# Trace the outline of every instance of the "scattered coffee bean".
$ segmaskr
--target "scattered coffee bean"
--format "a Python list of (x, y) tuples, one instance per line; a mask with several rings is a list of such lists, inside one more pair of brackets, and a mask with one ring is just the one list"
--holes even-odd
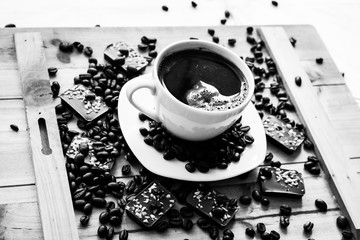
[(272, 152), (268, 152), (265, 157), (264, 161), (267, 162), (268, 162), (272, 161), (273, 157), (273, 153)]
[(59, 94), (60, 89), (60, 85), (57, 81), (53, 81), (51, 85), (51, 88), (53, 95), (54, 98), (58, 96)]
[(282, 216), (284, 215), (280, 216), (280, 226), (283, 228), (285, 228), (289, 226), (290, 222), (290, 218), (287, 216)]
[(261, 201), (262, 199), (262, 195), (259, 190), (256, 189), (252, 191), (252, 196), (255, 201)]
[(90, 217), (86, 215), (82, 216), (81, 215), (80, 222), (83, 227), (84, 226), (88, 225), (88, 223), (90, 219)]
[(191, 219), (187, 218), (183, 219), (183, 228), (188, 231), (189, 230), (191, 230), (193, 226), (193, 221)]
[(106, 240), (110, 240), (113, 239), (113, 238), (115, 231), (113, 227), (109, 227), (108, 230), (107, 237), (106, 235)]
[(212, 40), (214, 43), (219, 43), (219, 37), (215, 36), (214, 37), (213, 35)]
[(157, 52), (156, 50), (153, 50), (149, 51), (148, 55), (153, 58), (156, 58), (158, 53)]
[(313, 168), (312, 166), (309, 170), (310, 173), (314, 175), (319, 175), (321, 171), (319, 167), (315, 166)]
[(230, 229), (226, 228), (225, 230), (224, 228), (223, 235), (223, 240), (226, 236), (226, 239), (230, 240), (234, 239), (234, 234)]
[(185, 206), (181, 208), (180, 209), (180, 215), (185, 218), (191, 218), (194, 214), (193, 212), (189, 207)]
[(261, 205), (265, 206), (269, 206), (270, 202), (269, 199), (265, 198), (262, 198), (261, 201)]
[(226, 18), (229, 18), (231, 14), (230, 13), (227, 9), (224, 14)]
[(342, 230), (342, 235), (344, 239), (352, 239), (353, 237), (353, 233), (351, 231), (345, 230), (343, 232)]
[(169, 228), (169, 224), (168, 221), (164, 220), (161, 220), (161, 222), (160, 220), (156, 226), (156, 230), (159, 232), (163, 232)]
[(227, 19), (221, 19), (220, 21), (222, 25), (225, 25), (227, 21)]
[(308, 220), (305, 224), (304, 222), (303, 228), (305, 232), (311, 232), (314, 226), (314, 223), (313, 223), (309, 221)]
[(127, 175), (130, 174), (131, 170), (131, 166), (128, 164), (124, 164), (126, 165), (123, 165), (122, 169), (122, 173), (123, 175)]
[(252, 26), (250, 26), (246, 28), (246, 30), (248, 34), (252, 34), (254, 29)]
[(316, 199), (315, 202), (315, 206), (320, 210), (318, 211), (325, 212), (327, 211), (327, 205), (325, 201), (321, 199)]
[(193, 8), (196, 8), (197, 7), (197, 3), (193, 1), (191, 1), (191, 4)]
[(261, 239), (264, 240), (271, 240), (271, 236), (270, 233), (266, 232), (265, 232), (261, 234)]
[(323, 62), (323, 58), (319, 57), (321, 58), (316, 58), (316, 63), (318, 64), (322, 64)]
[(246, 235), (247, 235), (252, 238), (255, 236), (255, 230), (253, 228), (249, 227), (248, 228), (247, 227), (245, 231)]
[(162, 10), (167, 12), (169, 9), (166, 5), (163, 5), (162, 8)]
[(236, 39), (234, 38), (230, 38), (229, 40), (228, 38), (228, 43), (230, 46), (234, 46), (236, 42)]
[(55, 67), (49, 67), (48, 70), (48, 74), (51, 76), (55, 76), (58, 71), (59, 70)]
[(83, 50), (85, 55), (87, 56), (91, 56), (93, 53), (93, 49), (90, 47), (88, 46), (83, 49), (85, 50)]
[(277, 1), (273, 1), (271, 2), (273, 6), (277, 7), (278, 6), (278, 2)]
[(289, 39), (291, 44), (292, 44), (293, 47), (295, 47), (297, 41), (294, 37), (290, 37), (290, 39)]
[(244, 205), (249, 205), (251, 202), (251, 197), (248, 195), (243, 195), (239, 198), (239, 202)]
[(256, 227), (258, 232), (261, 234), (265, 232), (266, 231), (266, 227), (264, 223), (257, 223)]
[(337, 226), (341, 229), (344, 229), (348, 227), (349, 226), (349, 222), (347, 218), (345, 216), (341, 215), (337, 217), (336, 222)]
[(83, 209), (84, 214), (89, 215), (90, 215), (93, 209), (92, 205), (90, 204), (92, 203), (86, 203)]
[(212, 36), (214, 36), (215, 32), (215, 30), (213, 29), (208, 29), (208, 34)]
[(108, 232), (108, 230), (106, 226), (104, 225), (100, 225), (98, 229), (97, 233), (100, 238), (105, 238), (107, 236)]
[(119, 240), (127, 240), (129, 235), (128, 230), (124, 229), (120, 231), (119, 234)]
[(300, 87), (302, 83), (302, 80), (300, 76), (296, 76), (295, 79), (295, 84)]
[(280, 215), (288, 216), (291, 215), (292, 210), (290, 206), (286, 204), (282, 204), (280, 207)]
[(8, 23), (10, 24), (7, 24), (3, 27), (6, 28), (16, 28), (16, 25), (12, 23)]
[(270, 232), (270, 236), (271, 240), (279, 240), (280, 239), (280, 235), (277, 231), (273, 230), (271, 231)]
[(273, 167), (280, 168), (281, 166), (281, 162), (279, 161), (271, 161), (270, 166)]
[(13, 131), (18, 132), (19, 131), (19, 127), (18, 126), (14, 124), (10, 124), (10, 127)]

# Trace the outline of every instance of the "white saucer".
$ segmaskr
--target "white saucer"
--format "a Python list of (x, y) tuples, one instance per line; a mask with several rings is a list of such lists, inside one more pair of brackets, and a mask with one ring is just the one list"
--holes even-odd
[[(185, 162), (174, 159), (170, 161), (163, 159), (163, 155), (152, 147), (144, 143), (143, 138), (139, 131), (140, 126), (148, 128), (148, 123), (140, 121), (138, 117), (139, 111), (130, 104), (125, 94), (127, 85), (125, 84), (120, 93), (118, 105), (118, 116), (123, 135), (130, 148), (142, 165), (150, 171), (158, 175), (170, 178), (189, 181), (213, 181), (222, 180), (237, 176), (247, 172), (257, 167), (263, 162), (266, 152), (266, 138), (262, 122), (254, 105), (250, 102), (243, 113), (242, 121), (243, 125), (247, 125), (251, 127), (249, 133), (255, 140), (252, 144), (247, 146), (241, 156), (240, 161), (230, 163), (227, 169), (211, 169), (206, 173), (202, 173), (198, 171), (191, 173), (185, 169)], [(133, 97), (141, 97), (142, 101), (146, 101), (150, 94), (146, 93), (147, 89), (142, 89), (135, 93)]]

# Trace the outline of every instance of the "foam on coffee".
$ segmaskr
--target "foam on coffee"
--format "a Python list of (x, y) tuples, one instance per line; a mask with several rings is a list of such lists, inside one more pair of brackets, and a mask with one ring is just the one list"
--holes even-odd
[(174, 96), (179, 100), (188, 105), (194, 107), (210, 111), (224, 110), (233, 108), (241, 104), (248, 94), (248, 84), (242, 72), (231, 62), (225, 58), (213, 52), (202, 50), (193, 49), (191, 50), (184, 50), (171, 54), (163, 59), (159, 67), (158, 74), (163, 86)]

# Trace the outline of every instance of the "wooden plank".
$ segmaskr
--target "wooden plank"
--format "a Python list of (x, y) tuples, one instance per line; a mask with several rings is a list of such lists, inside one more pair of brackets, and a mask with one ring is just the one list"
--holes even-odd
[[(356, 174), (349, 165), (347, 153), (343, 151), (342, 145), (335, 133), (331, 124), (322, 107), (307, 75), (296, 56), (285, 32), (282, 27), (260, 27), (259, 32), (266, 45), (266, 46), (277, 65), (284, 82), (285, 87), (297, 109), (300, 118), (305, 124), (309, 137), (315, 144), (315, 151), (322, 161), (322, 165), (329, 175), (332, 187), (340, 203), (342, 208), (350, 219), (354, 230), (357, 237), (360, 237), (360, 208), (359, 204), (360, 196)], [(294, 80), (296, 76), (302, 77), (302, 86), (298, 87)]]
[(76, 228), (65, 166), (57, 125), (55, 113), (52, 103), (52, 97), (49, 78), (45, 64), (45, 53), (40, 33), (17, 33), (15, 36), (15, 43), (20, 76), (22, 82), (22, 86), (28, 125), (30, 134), (30, 140), (35, 173), (39, 207), (42, 225), (43, 233), (45, 239), (78, 239), (78, 233)]

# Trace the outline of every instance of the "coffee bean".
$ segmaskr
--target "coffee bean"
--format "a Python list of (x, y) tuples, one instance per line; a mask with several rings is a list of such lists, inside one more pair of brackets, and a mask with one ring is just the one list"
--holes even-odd
[(195, 168), (194, 164), (190, 163), (188, 163), (185, 165), (185, 169), (189, 172), (192, 173), (196, 171), (196, 166)]
[(215, 30), (213, 29), (208, 29), (208, 34), (212, 36), (214, 36), (215, 32)]
[(218, 238), (219, 234), (219, 229), (214, 226), (211, 226), (208, 230), (209, 236), (211, 239), (215, 239)]
[(90, 217), (86, 215), (80, 217), (80, 222), (82, 226), (84, 226), (88, 225), (88, 223), (90, 219)]
[(234, 238), (234, 234), (231, 230), (227, 228), (227, 230), (226, 228), (223, 232), (224, 237), (227, 236), (228, 238), (226, 239), (233, 239)]
[(113, 227), (109, 227), (108, 230), (107, 237), (106, 235), (106, 240), (110, 240), (113, 239), (113, 238), (115, 231)]
[(353, 233), (351, 231), (345, 230), (343, 232), (342, 230), (342, 235), (344, 239), (352, 239), (353, 237)]
[(126, 165), (123, 165), (122, 169), (122, 173), (123, 175), (127, 175), (130, 174), (131, 170), (131, 166), (128, 164), (124, 164)]
[(271, 170), (267, 167), (262, 167), (259, 172), (260, 176), (263, 176), (267, 178), (268, 179), (270, 179), (272, 175), (272, 174)]
[(7, 24), (3, 27), (6, 28), (16, 28), (16, 25), (12, 23), (8, 23), (10, 24)]
[(236, 39), (234, 38), (230, 38), (229, 40), (228, 38), (228, 43), (230, 46), (234, 46), (236, 42)]
[(14, 131), (16, 132), (19, 131), (19, 127), (18, 126), (14, 124), (10, 124), (10, 128)]
[(261, 205), (264, 206), (269, 206), (270, 202), (269, 199), (265, 198), (262, 198), (261, 201)]
[(280, 239), (280, 235), (277, 231), (273, 230), (271, 231), (270, 232), (270, 236), (271, 240), (279, 240)]
[(93, 49), (90, 47), (88, 46), (84, 48), (84, 54), (87, 56), (91, 56), (93, 53)]
[(64, 41), (60, 43), (59, 46), (59, 50), (63, 52), (72, 52), (73, 48), (73, 45), (71, 43)]
[(214, 217), (218, 218), (222, 218), (225, 214), (225, 209), (222, 207), (216, 207), (212, 209), (211, 212)]
[(93, 208), (91, 204), (92, 203), (86, 203), (83, 209), (84, 214), (89, 215), (91, 214)]
[(110, 219), (110, 215), (108, 211), (103, 211), (105, 212), (101, 212), (99, 216), (99, 219), (100, 223), (104, 224), (108, 223)]
[(212, 40), (214, 43), (219, 43), (220, 39), (218, 38), (220, 37), (214, 36), (213, 35)]
[(312, 168), (316, 166), (316, 163), (315, 163), (311, 161), (308, 161), (304, 163), (304, 167), (306, 170), (310, 170)]
[(311, 232), (314, 226), (314, 223), (313, 223), (309, 221), (308, 221), (304, 223), (303, 228), (305, 232)]
[(271, 0), (272, 5), (276, 7), (278, 6), (278, 2), (273, 0), (272, 2)]
[(261, 234), (261, 239), (264, 240), (272, 240), (270, 233), (266, 232), (265, 232)]
[(255, 236), (255, 230), (253, 228), (249, 227), (247, 229), (246, 227), (245, 234), (252, 238)]
[(312, 166), (309, 170), (310, 173), (315, 175), (319, 175), (321, 171), (319, 167), (315, 166), (313, 168)]
[(252, 34), (254, 29), (252, 26), (250, 26), (246, 28), (246, 32), (249, 34)]
[(265, 157), (264, 161), (267, 162), (268, 162), (272, 161), (273, 157), (273, 153), (272, 152), (268, 152)]
[(294, 37), (290, 37), (290, 39), (289, 40), (293, 47), (295, 47), (297, 41)]
[(239, 202), (244, 205), (249, 205), (251, 203), (251, 199), (249, 195), (243, 195), (239, 198)]
[(280, 216), (280, 226), (283, 228), (285, 228), (289, 226), (290, 222), (290, 218), (287, 216)]
[(119, 234), (119, 240), (127, 240), (129, 235), (128, 231), (125, 229), (124, 229), (120, 231)]
[(286, 204), (282, 204), (280, 207), (280, 215), (289, 216), (291, 214), (292, 210), (290, 206)]
[(206, 230), (210, 228), (211, 227), (211, 223), (206, 219), (201, 217), (197, 220), (197, 224), (201, 229)]
[(337, 225), (340, 229), (344, 229), (348, 227), (349, 226), (349, 222), (347, 218), (345, 216), (341, 215), (337, 217), (336, 221)]
[(183, 226), (183, 219), (179, 217), (175, 217), (177, 218), (170, 218), (169, 221), (169, 226), (172, 227), (179, 227)]
[(117, 226), (121, 224), (121, 218), (118, 216), (111, 216), (109, 221), (112, 226)]
[(180, 210), (180, 215), (185, 218), (191, 218), (194, 214), (193, 212), (189, 207), (185, 206), (183, 207), (181, 207)]
[(187, 218), (183, 219), (183, 228), (188, 231), (189, 230), (191, 230), (193, 226), (193, 221), (191, 219)]
[(315, 206), (320, 210), (318, 211), (325, 212), (327, 211), (327, 205), (325, 201), (321, 199), (316, 199), (315, 202)]
[(153, 58), (156, 58), (158, 53), (157, 52), (156, 50), (153, 50), (149, 51), (148, 55)]
[(314, 148), (314, 146), (311, 140), (307, 139), (305, 139), (303, 143), (305, 149), (313, 150)]
[(225, 25), (227, 21), (227, 19), (222, 19), (220, 20), (221, 24)]
[(273, 167), (280, 168), (281, 166), (281, 162), (279, 161), (271, 161), (270, 166)]
[(322, 64), (323, 62), (323, 58), (319, 57), (321, 58), (316, 58), (316, 63), (318, 64)]
[(105, 207), (107, 202), (104, 198), (94, 197), (92, 199), (92, 205), (95, 207), (99, 208), (103, 208)]
[(169, 224), (168, 221), (164, 220), (161, 220), (161, 222), (160, 220), (156, 226), (156, 230), (159, 232), (163, 232), (169, 228)]
[(262, 200), (262, 196), (259, 190), (256, 189), (252, 191), (252, 196), (255, 201), (261, 201)]
[(98, 229), (97, 233), (100, 238), (105, 238), (107, 236), (108, 232), (108, 230), (106, 226), (104, 225), (100, 225)]
[(257, 223), (256, 227), (258, 232), (262, 234), (263, 233), (266, 231), (266, 227), (264, 223)]
[(300, 87), (302, 83), (302, 80), (300, 76), (296, 76), (295, 79), (295, 84)]
[(55, 76), (58, 70), (56, 67), (50, 67), (47, 69), (48, 71), (49, 76)]
[(58, 96), (60, 89), (60, 85), (57, 81), (53, 81), (51, 85), (51, 88), (53, 95), (54, 98)]

